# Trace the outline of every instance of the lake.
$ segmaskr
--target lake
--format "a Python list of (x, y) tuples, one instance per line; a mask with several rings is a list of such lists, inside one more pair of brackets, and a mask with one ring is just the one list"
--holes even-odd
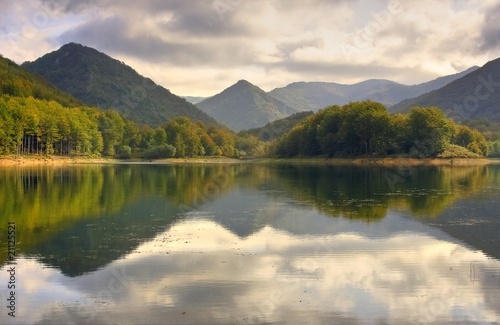
[[(10, 167), (0, 169), (0, 266), (1, 324), (499, 324), (500, 318), (500, 165), (468, 167), (346, 167), (299, 164), (242, 164), (173, 165), (135, 164)], [(16, 247), (8, 244), (9, 230)], [(7, 289), (11, 281), (15, 288)]]

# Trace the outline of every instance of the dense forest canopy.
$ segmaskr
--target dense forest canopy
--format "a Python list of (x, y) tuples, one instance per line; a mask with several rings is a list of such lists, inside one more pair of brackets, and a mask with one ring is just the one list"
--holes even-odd
[(397, 114), (391, 115), (382, 104), (370, 101), (353, 102), (343, 106), (330, 106), (309, 117), (297, 125), (283, 137), (275, 143), (274, 153), (279, 156), (287, 157), (306, 156), (348, 157), (363, 156), (382, 156), (393, 155), (419, 157), (483, 157), (489, 154), (490, 148), (484, 136), (478, 131), (467, 126), (458, 124), (447, 118), (442, 111), (435, 107), (420, 108), (416, 107), (407, 115)]
[(111, 110), (104, 111), (96, 108), (82, 107), (67, 108), (54, 101), (41, 100), (30, 97), (25, 98), (2, 95), (0, 99), (0, 154), (46, 154), (82, 156), (103, 156), (123, 158), (139, 157), (150, 158), (209, 156), (215, 155), (233, 157), (252, 153), (259, 143), (256, 137), (249, 135), (241, 137), (226, 129), (213, 126), (207, 126), (200, 122), (195, 122), (185, 117), (180, 117), (154, 129), (148, 126), (139, 127), (135, 122), (126, 119), (118, 112)]
[(31, 96), (38, 99), (54, 100), (67, 107), (82, 105), (80, 101), (57, 88), (41, 77), (35, 74), (31, 73), (20, 67), (14, 62), (0, 55), (0, 94), (4, 94), (16, 97), (26, 97)]

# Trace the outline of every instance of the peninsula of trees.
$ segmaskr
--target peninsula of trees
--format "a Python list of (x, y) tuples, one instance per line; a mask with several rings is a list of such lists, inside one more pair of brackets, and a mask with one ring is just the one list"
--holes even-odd
[(490, 150), (488, 142), (480, 132), (467, 126), (458, 124), (447, 118), (442, 111), (435, 107), (422, 108), (414, 107), (408, 115), (398, 114), (391, 115), (382, 104), (370, 101), (361, 102), (353, 102), (343, 106), (330, 106), (307, 118), (282, 137), (275, 145), (274, 151), (276, 155), (284, 157), (310, 156), (344, 157), (397, 155), (422, 158), (427, 157), (483, 157), (488, 155)]

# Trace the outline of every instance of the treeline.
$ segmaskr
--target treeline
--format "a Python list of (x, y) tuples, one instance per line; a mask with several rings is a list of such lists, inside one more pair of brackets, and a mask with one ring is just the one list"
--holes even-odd
[(3, 95), (0, 99), (0, 154), (35, 154), (85, 156), (103, 156), (123, 158), (156, 158), (210, 156), (219, 156), (236, 157), (253, 154), (261, 145), (260, 141), (254, 136), (249, 135), (241, 137), (226, 129), (213, 126), (208, 126), (181, 116), (155, 129), (147, 126), (140, 127), (134, 122), (126, 119), (116, 111), (85, 107), (66, 108), (54, 101), (39, 100), (32, 97), (14, 97)]
[(349, 157), (362, 156), (380, 156), (395, 155), (417, 157), (473, 157), (488, 156), (490, 148), (488, 143), (480, 132), (467, 126), (458, 124), (447, 118), (442, 111), (435, 107), (425, 108), (415, 108), (407, 115), (399, 114), (391, 115), (382, 104), (370, 101), (353, 102), (343, 106), (330, 106), (309, 117), (297, 125), (281, 139), (276, 142), (273, 151), (275, 155), (284, 157), (305, 156)]
[(179, 157), (219, 156), (234, 157), (272, 155), (284, 157), (307, 156), (345, 157), (394, 155), (416, 157), (473, 157), (496, 156), (500, 150), (499, 140), (488, 142), (481, 132), (468, 126), (457, 124), (437, 108), (415, 108), (407, 115), (398, 114), (390, 115), (382, 104), (370, 101), (355, 102), (342, 106), (330, 106), (308, 117), (279, 139), (269, 144), (265, 144), (253, 134), (247, 133), (236, 134), (227, 129), (203, 124), (184, 117), (179, 117), (158, 127), (140, 126), (115, 111), (80, 106), (67, 108), (57, 102), (25, 97), (13, 97), (5, 94), (0, 96), (0, 155), (16, 154), (21, 155), (37, 154), (71, 156), (101, 156), (123, 158), (142, 158), (149, 159)]

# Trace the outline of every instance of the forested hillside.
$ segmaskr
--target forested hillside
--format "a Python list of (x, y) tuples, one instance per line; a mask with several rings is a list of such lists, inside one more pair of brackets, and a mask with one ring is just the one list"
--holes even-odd
[(156, 84), (152, 80), (142, 76), (124, 63), (114, 59), (94, 49), (78, 44), (70, 43), (63, 46), (58, 50), (47, 54), (33, 62), (24, 62), (22, 67), (39, 74), (48, 80), (60, 89), (78, 98), (86, 105), (109, 109), (114, 109), (122, 113), (125, 117), (133, 120), (142, 125), (149, 125), (155, 127), (175, 118), (182, 116), (211, 125), (221, 125), (212, 118), (184, 99), (173, 94), (168, 90)]
[(4, 94), (12, 96), (23, 97), (27, 97), (31, 96), (38, 99), (54, 100), (66, 106), (77, 106), (82, 104), (79, 100), (55, 87), (44, 79), (37, 75), (29, 72), (22, 68), (12, 61), (0, 55), (0, 94)]

